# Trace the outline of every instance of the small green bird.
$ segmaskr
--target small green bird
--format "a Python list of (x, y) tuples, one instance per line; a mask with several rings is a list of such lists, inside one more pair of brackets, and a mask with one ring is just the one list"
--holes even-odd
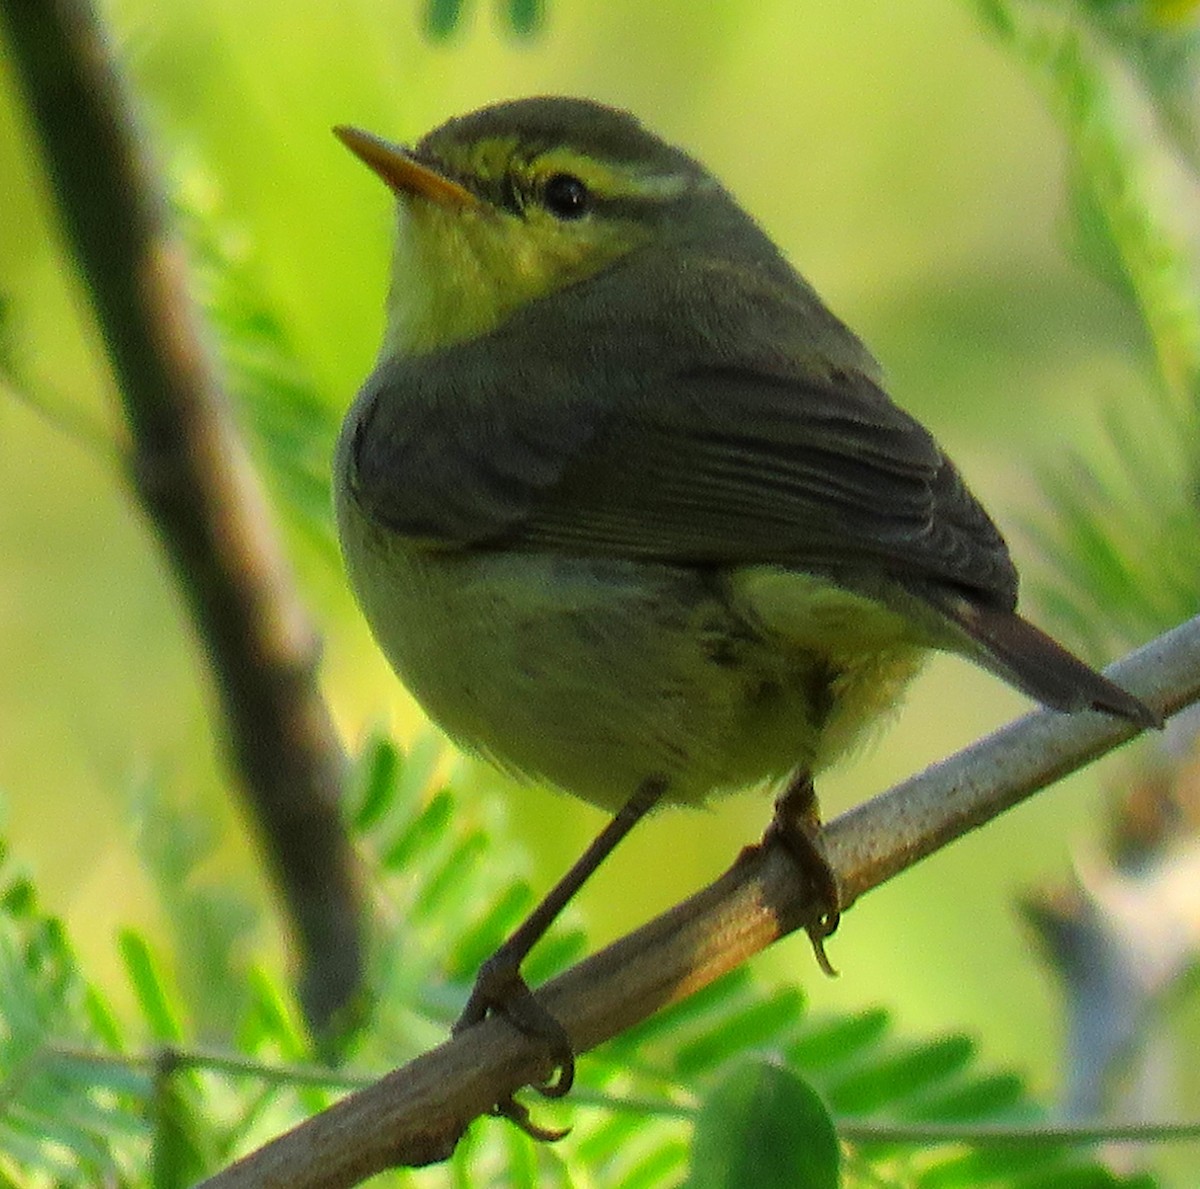
[(512, 772), (562, 788), (617, 815), (593, 847), (483, 970), (459, 1028), (496, 1009), (548, 1040), (562, 1068), (553, 1092), (566, 1092), (572, 1070), (569, 1038), (529, 994), (518, 966), (554, 915), (635, 821), (657, 802), (692, 804), (748, 784), (786, 783), (772, 832), (799, 856), (825, 903), (810, 930), (816, 944), (837, 924), (837, 887), (816, 846), (811, 777), (847, 752), (891, 708), (931, 647), (961, 653), (1058, 711), (1099, 709), (1148, 727), (1159, 716), (1016, 615), (1017, 575), (1002, 537), (930, 434), (887, 397), (876, 362), (710, 173), (626, 114), (586, 100), (536, 97), (492, 106), (441, 125), (409, 150), (348, 127), (336, 134), (396, 192), (400, 213), (385, 338), (378, 362), (345, 420), (334, 462), (338, 530), (352, 586), (382, 650), (422, 707), (461, 745)]

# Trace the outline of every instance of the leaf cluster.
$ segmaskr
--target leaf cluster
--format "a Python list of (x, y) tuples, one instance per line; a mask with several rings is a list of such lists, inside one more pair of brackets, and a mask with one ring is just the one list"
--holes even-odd
[[(496, 7), (497, 22), (503, 30), (520, 39), (533, 37), (539, 32), (545, 21), (545, 0), (497, 0)], [(432, 41), (446, 41), (462, 28), (470, 7), (469, 0), (424, 0), (423, 25), (425, 33)]]
[(1149, 400), (1140, 395), (1112, 401), (1104, 414), (1101, 443), (1041, 469), (1051, 514), (1031, 525), (1055, 576), (1037, 590), (1054, 623), (1098, 658), (1120, 651), (1200, 611), (1194, 544), (1200, 537), (1200, 293), (1194, 249), (1196, 227), (1187, 216), (1200, 196), (1200, 125), (1196, 113), (1200, 34), (1193, 18), (1195, 5), (1105, 0), (1056, 5), (1019, 0), (984, 0), (979, 7), (1001, 43), (1025, 65), (1042, 89), (1063, 131), (1068, 157), (1069, 243), (1077, 259), (1120, 298), (1134, 322), (1143, 327), (1155, 382)]
[[(347, 819), (382, 899), (397, 915), (376, 936), (372, 998), (339, 1037), (338, 1065), (303, 1032), (295, 1000), (281, 977), (244, 958), (245, 916), (226, 891), (205, 891), (202, 868), (212, 840), (208, 827), (173, 819), (160, 798), (143, 791), (146, 817), (162, 815), (163, 831), (142, 830), (142, 848), (175, 935), (173, 948), (136, 930), (124, 930), (118, 944), (124, 986), (103, 992), (87, 979), (59, 922), (41, 911), (30, 880), (8, 871), (0, 901), (0, 1153), (0, 1168), (11, 1184), (186, 1186), (442, 1037), (465, 998), (475, 967), (522, 915), (534, 896), (526, 881), (500, 876), (484, 852), (517, 853), (503, 820), (435, 777), (439, 756), (431, 744), (404, 754), (385, 738), (375, 738), (358, 763)], [(636, 1189), (683, 1182), (695, 1189), (741, 1185), (835, 1186), (1144, 1186), (1151, 1181), (1114, 1177), (1088, 1153), (1037, 1137), (1038, 1109), (1015, 1075), (980, 1069), (973, 1041), (960, 1035), (902, 1041), (883, 1009), (845, 1016), (812, 1016), (797, 989), (766, 990), (743, 968), (583, 1059), (577, 1089), (567, 1105), (535, 1104), (535, 1111), (572, 1130), (561, 1144), (537, 1144), (503, 1122), (475, 1124), (443, 1170), (395, 1172), (393, 1183), (533, 1186), (620, 1185)], [(880, 1123), (975, 1123), (983, 1121), (1031, 1124), (1027, 1142), (992, 1148), (944, 1138), (916, 1143), (872, 1135)], [(538, 952), (530, 973), (538, 981), (581, 956), (585, 935), (568, 922)], [(217, 980), (180, 979), (180, 954), (198, 943), (207, 955), (227, 954)], [(117, 990), (135, 1006), (122, 1015), (107, 1004)], [(222, 1012), (232, 1023), (219, 1033), (211, 1022)]]

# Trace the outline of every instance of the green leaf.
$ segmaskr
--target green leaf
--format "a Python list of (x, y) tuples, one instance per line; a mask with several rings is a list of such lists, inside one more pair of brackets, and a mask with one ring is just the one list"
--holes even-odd
[(857, 1115), (895, 1105), (910, 1095), (961, 1069), (973, 1058), (974, 1044), (968, 1037), (952, 1035), (934, 1039), (928, 1043), (899, 1047), (893, 1052), (865, 1063), (863, 1067), (833, 1079), (828, 1085), (829, 1100), (839, 1114)]
[(789, 1062), (799, 1068), (810, 1072), (823, 1071), (842, 1065), (878, 1043), (886, 1034), (890, 1026), (890, 1017), (885, 1010), (877, 1008), (868, 1010), (850, 1017), (832, 1016), (807, 1021), (799, 1036), (788, 1045), (786, 1052)]
[(459, 938), (451, 955), (446, 973), (453, 980), (463, 980), (472, 975), (519, 924), (534, 905), (534, 895), (528, 884), (522, 880), (507, 887), (473, 927)]
[(123, 1039), (120, 1026), (109, 1004), (95, 987), (88, 986), (84, 989), (83, 1002), (88, 1031), (94, 1034), (101, 1047), (117, 1051), (121, 1048)]
[[(88, 1185), (121, 1181), (123, 1162), (146, 1134), (139, 1108), (149, 1081), (142, 1071), (122, 1065), (106, 1053), (93, 1060), (85, 1054), (117, 1039), (110, 1014), (99, 993), (84, 981), (61, 921), (40, 912), (35, 887), (27, 878), (6, 873), (0, 880), (7, 892), (0, 901), (0, 1101), (0, 1168), (5, 1173), (28, 1172), (28, 1179), (14, 1177), (16, 1184)], [(97, 1015), (106, 1025), (98, 1036), (91, 1026)]]
[(208, 1170), (208, 1162), (199, 1142), (193, 1102), (170, 1073), (163, 1072), (156, 1080), (153, 1109), (154, 1131), (151, 1153), (151, 1184), (154, 1189), (183, 1189), (201, 1179)]
[(163, 974), (144, 937), (132, 929), (125, 929), (119, 935), (118, 948), (128, 977), (144, 1019), (150, 1032), (158, 1041), (176, 1044), (183, 1040), (183, 1030), (172, 1004), (172, 997), (167, 988)]
[(308, 1058), (308, 1046), (294, 998), (269, 974), (255, 965), (247, 975), (247, 1010), (237, 1032), (237, 1047), (240, 1052), (257, 1055), (273, 1054), (288, 1062), (299, 1062)]
[[(668, 1140), (654, 1146), (646, 1156), (622, 1172), (620, 1183), (623, 1189), (659, 1189), (663, 1186), (678, 1184), (680, 1172), (687, 1166), (691, 1150), (681, 1141), (672, 1142)], [(644, 1120), (640, 1126), (644, 1135), (647, 1129)]]
[(170, 926), (177, 958), (174, 967), (176, 997), (203, 1030), (223, 1030), (244, 1011), (243, 982), (236, 968), (239, 955), (244, 952), (255, 925), (255, 911), (234, 884), (212, 879), (206, 870), (220, 843), (220, 828), (209, 810), (197, 804), (188, 807), (178, 796), (173, 796), (151, 779), (136, 786), (130, 804), (139, 856), (151, 877)]
[(834, 1127), (820, 1096), (797, 1075), (775, 1063), (764, 1061), (740, 1065), (720, 1081), (703, 1102), (696, 1123), (687, 1189), (837, 1189), (839, 1182), (840, 1152)]
[(759, 999), (724, 1020), (721, 1027), (679, 1048), (676, 1055), (675, 1067), (679, 1075), (686, 1079), (708, 1070), (750, 1049), (765, 1045), (777, 1045), (786, 1041), (790, 1029), (796, 1024), (804, 1010), (804, 996), (795, 988), (787, 988), (764, 999)]
[(28, 878), (18, 877), (11, 882), (0, 899), (0, 911), (14, 917), (23, 917), (31, 915), (36, 908), (36, 896), (32, 882)]
[(1095, 1165), (1071, 1168), (1045, 1169), (1019, 1177), (1012, 1182), (1014, 1189), (1116, 1189), (1120, 1186), (1128, 1186), (1129, 1182), (1105, 1168)]
[(454, 799), (448, 791), (442, 789), (430, 801), (416, 818), (404, 826), (400, 833), (384, 852), (381, 860), (384, 867), (394, 870), (400, 870), (413, 866), (437, 843), (446, 837), (454, 812)]
[(464, 5), (463, 0), (427, 0), (425, 9), (424, 28), (427, 37), (435, 41), (443, 41), (449, 38), (458, 27), (462, 19)]
[(1030, 1187), (1039, 1181), (1046, 1189), (1060, 1184), (1071, 1173), (1111, 1175), (1094, 1163), (1072, 1168), (1065, 1158), (1061, 1145), (1032, 1137), (1027, 1144), (996, 1145), (976, 1148), (946, 1157), (915, 1180), (918, 1189), (976, 1189), (983, 1186)]
[(507, 0), (507, 12), (509, 25), (514, 33), (520, 38), (530, 38), (540, 30), (545, 20), (545, 0)]
[(489, 839), (480, 831), (475, 831), (458, 841), (451, 849), (437, 872), (423, 882), (415, 907), (422, 915), (437, 917), (446, 912), (449, 903), (459, 900), (464, 884), (470, 881), (489, 850)]
[(915, 1095), (898, 1110), (897, 1114), (909, 1119), (947, 1122), (1000, 1118), (1025, 1100), (1025, 1091), (1021, 1079), (1014, 1074), (997, 1073), (989, 1075), (972, 1077), (952, 1076), (944, 1082), (939, 1081), (926, 1092)]
[(734, 970), (687, 998), (666, 1007), (609, 1043), (608, 1050), (614, 1052), (630, 1047), (643, 1050), (660, 1041), (669, 1043), (674, 1050), (719, 1028), (727, 1017), (753, 1001), (758, 992), (749, 969), (743, 966)]
[(356, 833), (366, 833), (383, 819), (394, 799), (397, 783), (404, 764), (404, 755), (393, 741), (380, 733), (370, 738), (354, 769), (353, 777), (346, 799), (348, 817)]

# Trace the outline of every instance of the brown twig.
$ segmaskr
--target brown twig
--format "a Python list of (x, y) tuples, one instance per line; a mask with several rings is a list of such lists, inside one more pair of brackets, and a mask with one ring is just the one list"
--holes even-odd
[(86, 282), (119, 389), (131, 438), (129, 481), (172, 566), (214, 680), (220, 709), (220, 733), (286, 901), (302, 959), (302, 994), (310, 1019), (318, 1028), (355, 992), (361, 976), (361, 901), (353, 856), (343, 834), (337, 803), (346, 765), (329, 713), (316, 687), (317, 639), (301, 605), (234, 427), (186, 287), (186, 262), (101, 28), (86, 0), (0, 0), (0, 21), (42, 150), (62, 223)]
[[(351, 1095), (204, 1183), (207, 1189), (289, 1186), (293, 1189), (341, 1189), (394, 1165), (422, 1165), (448, 1157), (468, 1124), (518, 1087), (547, 1077), (550, 1063), (538, 1046), (498, 1019), (488, 1019), (365, 1089)], [(577, 1051), (583, 1052), (702, 987), (809, 919), (811, 906), (790, 862), (775, 848), (747, 850), (728, 872), (702, 892), (547, 984), (538, 993), (543, 1004), (564, 1024)], [(1065, 715), (1040, 710), (831, 822), (824, 833), (828, 856), (840, 880), (846, 905), (903, 869), (1130, 738), (1136, 731), (1128, 723), (1094, 713)], [(1165, 716), (1200, 698), (1200, 616), (1156, 640), (1107, 672)]]

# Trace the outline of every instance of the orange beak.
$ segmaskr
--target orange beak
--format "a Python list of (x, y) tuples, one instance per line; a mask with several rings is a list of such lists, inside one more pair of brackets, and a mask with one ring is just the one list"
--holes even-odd
[(334, 134), (399, 196), (417, 196), (446, 207), (478, 207), (481, 201), (463, 186), (415, 160), (408, 151), (401, 146), (358, 128), (343, 125), (333, 128)]

